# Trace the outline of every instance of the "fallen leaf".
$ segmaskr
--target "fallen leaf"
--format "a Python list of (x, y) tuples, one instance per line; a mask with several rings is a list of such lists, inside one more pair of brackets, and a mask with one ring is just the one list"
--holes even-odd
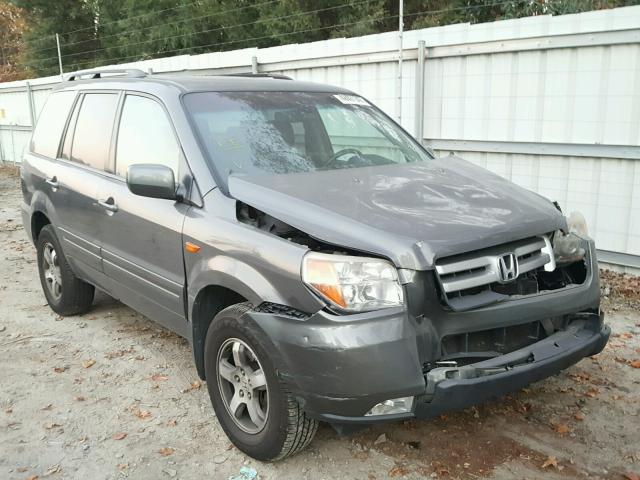
[(63, 426), (57, 423), (49, 423), (45, 425), (45, 428), (48, 430), (59, 427)]
[(54, 367), (53, 370), (56, 373), (62, 373), (69, 369), (68, 368), (67, 366), (62, 366), (64, 367)]
[(640, 368), (640, 359), (632, 361), (628, 364), (633, 368)]
[(86, 369), (91, 367), (97, 362), (93, 359), (88, 359), (90, 360), (87, 360), (82, 363), (82, 367)]
[(159, 452), (161, 456), (169, 456), (173, 454), (174, 453), (174, 449), (170, 447), (164, 447), (160, 449)]
[(85, 401), (87, 399), (83, 396), (76, 396), (75, 395), (74, 400), (81, 402)]
[(127, 437), (127, 433), (123, 432), (117, 432), (113, 434), (112, 439), (115, 440), (122, 440)]
[(60, 466), (59, 465), (56, 465), (49, 467), (45, 473), (44, 472), (43, 477), (49, 476), (59, 472), (62, 470)]
[(557, 469), (558, 468), (558, 464), (557, 459), (555, 456), (549, 456), (541, 466), (542, 469), (545, 469), (549, 467), (553, 467)]
[(136, 416), (141, 419), (144, 419), (152, 416), (151, 412), (147, 410), (141, 410), (138, 405), (135, 404), (129, 407), (129, 411)]
[(167, 425), (170, 426), (176, 426), (177, 424), (177, 420), (175, 419), (171, 419), (167, 421)]
[(394, 466), (388, 473), (389, 477), (396, 477), (408, 475), (409, 471), (406, 467), (400, 466)]
[(129, 467), (128, 463), (121, 463), (117, 465), (117, 468), (120, 470), (125, 470)]
[(574, 419), (579, 421), (583, 421), (585, 419), (585, 415), (583, 413), (579, 412), (578, 411), (575, 415), (574, 413)]
[(52, 410), (53, 406), (51, 403), (50, 403), (45, 406), (40, 409), (42, 410)]
[(155, 374), (151, 376), (151, 380), (156, 381), (164, 381), (168, 380), (168, 376), (160, 374)]
[(599, 392), (597, 389), (589, 389), (585, 394), (585, 396), (592, 398), (596, 397)]
[(637, 474), (630, 472), (628, 472), (623, 474), (623, 476), (628, 480), (640, 480), (640, 476)]
[(28, 477), (27, 480), (38, 480), (39, 478), (39, 476), (37, 475), (32, 475)]
[(557, 424), (555, 427), (555, 431), (560, 434), (565, 434), (569, 432), (570, 431), (569, 427), (565, 424), (560, 423), (562, 424)]

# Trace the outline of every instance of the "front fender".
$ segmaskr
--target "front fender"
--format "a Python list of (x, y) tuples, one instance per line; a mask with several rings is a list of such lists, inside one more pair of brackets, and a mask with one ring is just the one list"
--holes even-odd
[(264, 301), (279, 303), (283, 301), (282, 295), (275, 289), (263, 275), (254, 268), (247, 264), (234, 259), (228, 256), (221, 255), (199, 260), (193, 265), (189, 281), (189, 311), (191, 312), (198, 292), (210, 285), (221, 286), (232, 290), (241, 295), (253, 304), (257, 305)]
[(303, 283), (301, 277), (301, 265), (308, 248), (238, 221), (235, 215), (235, 201), (223, 196), (216, 190), (205, 196), (205, 208), (191, 208), (187, 214), (183, 228), (183, 240), (200, 246), (197, 252), (184, 254), (188, 291), (189, 312), (192, 312), (193, 304), (199, 292), (207, 286), (222, 286), (239, 294), (255, 305), (266, 302), (286, 305), (307, 313), (314, 313), (325, 306)]

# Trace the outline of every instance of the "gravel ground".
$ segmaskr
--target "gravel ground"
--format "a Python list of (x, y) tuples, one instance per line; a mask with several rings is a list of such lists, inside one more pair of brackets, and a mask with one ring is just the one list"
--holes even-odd
[(637, 288), (626, 288), (628, 278), (608, 274), (616, 282), (606, 287), (608, 318), (615, 334), (603, 354), (585, 359), (564, 372), (501, 400), (429, 421), (414, 421), (375, 427), (349, 437), (339, 437), (330, 427), (322, 425), (310, 448), (295, 457), (276, 464), (257, 463), (234, 448), (226, 438), (215, 417), (204, 387), (198, 380), (187, 342), (105, 295), (98, 295), (93, 310), (84, 316), (60, 318), (49, 309), (39, 286), (34, 249), (23, 231), (19, 215), (19, 180), (9, 169), (0, 170), (0, 361), (3, 368), (0, 386), (0, 479), (70, 478), (87, 479), (188, 479), (203, 478), (228, 479), (246, 465), (257, 470), (260, 479), (283, 479), (484, 478), (590, 478), (636, 479), (640, 471), (640, 314), (637, 309)]

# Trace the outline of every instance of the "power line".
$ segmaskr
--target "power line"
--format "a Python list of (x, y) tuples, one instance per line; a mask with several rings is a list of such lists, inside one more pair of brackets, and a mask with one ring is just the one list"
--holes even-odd
[[(270, 22), (322, 12), (360, 5), (366, 3), (370, 3), (375, 0), (362, 0), (357, 2), (344, 4), (325, 8), (305, 11), (278, 17), (272, 17), (245, 23), (233, 25), (228, 27), (225, 26), (212, 29), (208, 29), (200, 31), (172, 35), (163, 37), (162, 40), (174, 38), (179, 38), (206, 33), (210, 33), (218, 31), (226, 31), (245, 26), (261, 23)], [(99, 52), (115, 48), (127, 48), (132, 46), (145, 44), (158, 41), (160, 39), (151, 39), (142, 41), (130, 43), (122, 45), (117, 45), (63, 55), (61, 56), (64, 58)], [(220, 14), (238, 11), (248, 7), (240, 7), (242, 8), (229, 10), (217, 13)], [(40, 60), (44, 61), (56, 59), (58, 57), (50, 57)], [(274, 2), (269, 1), (258, 5), (258, 6)], [(197, 18), (205, 18), (211, 15), (205, 15)], [(197, 46), (183, 48), (198, 48)], [(125, 32), (119, 35), (132, 32)]]
[[(370, 3), (375, 0), (361, 0), (361, 1), (329, 7), (296, 13), (278, 17), (272, 17), (245, 23), (233, 25), (228, 27), (224, 26), (212, 29), (208, 29), (200, 31), (164, 36), (162, 40), (174, 38), (179, 38), (206, 33), (211, 33), (219, 31), (226, 31), (245, 26), (287, 19), (311, 14), (350, 7), (366, 3)], [(120, 48), (117, 45), (112, 47), (105, 47), (93, 50), (86, 51), (63, 55), (63, 58), (98, 52), (114, 48)], [(121, 48), (145, 44), (158, 41), (158, 39), (150, 39), (142, 41), (130, 43), (123, 46)], [(199, 17), (204, 18), (208, 16)]]
[[(159, 28), (164, 26), (196, 20), (200, 20), (206, 18), (219, 16), (228, 13), (232, 13), (251, 8), (255, 8), (278, 2), (280, 0), (270, 0), (259, 4), (249, 5), (235, 9), (231, 9), (206, 15), (191, 17), (186, 19), (176, 20), (162, 24), (153, 25), (139, 29), (135, 29), (99, 37), (100, 40), (117, 36), (127, 35), (125, 34), (140, 32), (145, 30)], [(62, 44), (66, 47), (91, 41), (94, 39)], [(206, 30), (200, 33), (209, 32)], [(195, 34), (199, 32), (194, 32), (190, 34)], [(172, 37), (163, 37), (167, 39)], [(254, 24), (258, 22), (250, 22)], [(100, 29), (103, 25), (99, 25)], [(149, 41), (155, 41), (154, 39)], [(374, 0), (367, 0), (370, 1)]]
[[(145, 30), (160, 28), (164, 26), (171, 25), (223, 15), (227, 13), (232, 13), (251, 8), (257, 8), (269, 4), (278, 2), (280, 0), (270, 0), (258, 4), (248, 5), (234, 9), (230, 9), (205, 15), (192, 17), (185, 19), (181, 19), (161, 24), (153, 25), (139, 29), (134, 29), (122, 32), (87, 39), (69, 43), (63, 43), (62, 47), (69, 47), (75, 45), (96, 41), (100, 41), (109, 38), (126, 35), (132, 33), (141, 32)], [(96, 27), (90, 27), (99, 29), (109, 24), (118, 22), (132, 20), (130, 19), (122, 19), (117, 21), (100, 24), (98, 23)], [(56, 49), (56, 45), (51, 47), (37, 50), (30, 53), (36, 53), (44, 51)], [(95, 50), (95, 51), (106, 50), (106, 48)], [(156, 39), (148, 41), (158, 41)], [(88, 52), (80, 52), (79, 54)], [(192, 32), (194, 34), (199, 32)], [(55, 37), (55, 34), (51, 36)]]
[[(176, 20), (161, 24), (153, 25), (139, 29), (134, 29), (122, 32), (87, 39), (69, 43), (63, 43), (62, 46), (67, 47), (84, 43), (99, 41), (109, 38), (126, 35), (130, 33), (142, 32), (142, 31), (185, 22), (223, 15), (227, 13), (232, 13), (251, 8), (255, 8), (274, 3), (280, 0), (270, 0), (262, 3), (252, 5), (248, 5), (234, 9), (230, 9), (206, 15), (192, 17), (185, 19)], [(96, 27), (91, 27), (100, 29), (107, 25), (121, 21), (127, 21), (132, 19), (122, 19), (117, 21), (100, 24), (98, 23)], [(33, 53), (37, 53), (49, 50), (53, 50), (57, 48), (54, 46), (30, 52)], [(90, 52), (105, 50), (108, 48), (106, 48), (95, 50)], [(148, 40), (152, 42), (157, 40)], [(84, 53), (88, 52), (81, 52), (76, 54)], [(55, 37), (55, 34), (51, 36)]]
[[(152, 55), (159, 55), (203, 48), (210, 48), (240, 43), (272, 38), (278, 38), (298, 34), (351, 26), (368, 23), (372, 23), (387, 20), (396, 19), (400, 15), (388, 15), (366, 20), (300, 30), (278, 34), (273, 34), (256, 37), (223, 42), (185, 47), (157, 52)], [(427, 10), (403, 15), (405, 18), (414, 16), (425, 15), (430, 15), (447, 12), (491, 7), (496, 6), (502, 6), (525, 0), (507, 0), (489, 4), (457, 7), (432, 10)], [(131, 55), (114, 57), (101, 60), (101, 63), (105, 64), (109, 62), (140, 57), (141, 53)], [(315, 13), (324, 9), (317, 9), (319, 10), (308, 11), (282, 17), (267, 19), (263, 21), (273, 21), (294, 16)], [(95, 62), (95, 60), (86, 60), (66, 65), (69, 67), (74, 67)], [(259, 21), (244, 24), (240, 24), (228, 27), (222, 27), (221, 30), (230, 29), (250, 24), (259, 23)], [(146, 42), (137, 42), (112, 48), (124, 48)], [(182, 37), (204, 32), (189, 32), (191, 33), (175, 35), (172, 37)], [(78, 55), (82, 53), (94, 53), (94, 51), (88, 51), (75, 54), (66, 55), (66, 57), (71, 56)], [(41, 61), (56, 59), (58, 57), (50, 57)], [(338, 8), (336, 7), (326, 7), (329, 8)], [(341, 6), (350, 6), (347, 4)]]
[[(133, 21), (141, 18), (160, 14), (166, 12), (189, 7), (195, 5), (202, 5), (202, 1), (194, 1), (194, 2), (170, 8), (160, 10), (138, 15), (133, 17), (124, 18), (107, 22), (97, 26), (102, 27), (117, 23)], [(59, 34), (62, 37), (88, 30), (95, 30), (97, 25), (93, 25), (88, 27), (84, 27), (76, 30), (64, 32)], [(50, 34), (41, 38), (24, 41), (22, 43), (30, 43), (43, 41), (46, 38), (52, 37), (55, 38), (55, 34)], [(133, 7), (129, 12), (134, 11)], [(41, 51), (48, 50), (49, 48), (41, 50)], [(56, 48), (55, 46), (51, 48)]]
[[(122, 22), (131, 21), (145, 17), (156, 15), (166, 12), (189, 7), (195, 5), (201, 5), (203, 1), (195, 1), (188, 4), (180, 5), (173, 7), (143, 14), (132, 17), (125, 18), (106, 22), (100, 26), (104, 27), (104, 26)], [(60, 34), (60, 36), (66, 36), (75, 33), (95, 28), (95, 24), (94, 26), (86, 27), (79, 29), (67, 32)], [(132, 11), (132, 9), (128, 11)]]

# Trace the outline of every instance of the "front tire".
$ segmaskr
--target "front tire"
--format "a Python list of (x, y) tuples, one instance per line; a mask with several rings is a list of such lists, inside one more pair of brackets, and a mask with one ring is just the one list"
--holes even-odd
[(205, 342), (205, 371), (208, 391), (217, 417), (223, 429), (234, 445), (249, 456), (262, 461), (276, 461), (297, 453), (309, 444), (317, 431), (318, 422), (308, 416), (278, 377), (272, 362), (265, 348), (261, 333), (250, 327), (241, 318), (251, 307), (247, 302), (226, 308), (215, 317), (208, 330)]
[(85, 313), (92, 305), (95, 290), (94, 286), (87, 283), (76, 277), (65, 257), (58, 239), (52, 226), (46, 225), (39, 234), (36, 242), (38, 267), (42, 288), (48, 303), (54, 312), (63, 316), (75, 315)]

